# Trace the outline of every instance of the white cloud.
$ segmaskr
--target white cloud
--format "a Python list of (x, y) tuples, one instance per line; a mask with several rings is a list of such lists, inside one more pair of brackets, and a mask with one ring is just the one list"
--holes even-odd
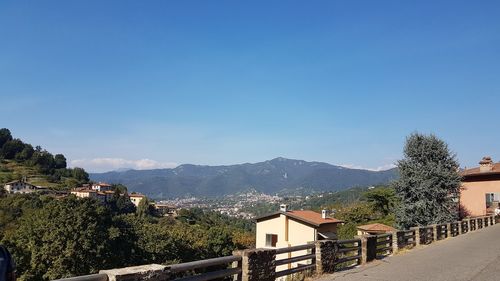
[(70, 161), (70, 166), (75, 167), (81, 167), (91, 172), (101, 172), (122, 169), (128, 169), (145, 170), (150, 169), (169, 168), (173, 168), (179, 165), (177, 163), (167, 162), (159, 162), (154, 160), (148, 159), (131, 160), (127, 159), (119, 158), (95, 158), (93, 159), (78, 159)]
[(352, 164), (340, 164), (339, 166), (352, 169), (360, 169), (374, 171), (382, 171), (391, 169), (396, 167), (396, 165), (392, 164), (387, 164), (374, 168), (369, 168), (358, 165)]

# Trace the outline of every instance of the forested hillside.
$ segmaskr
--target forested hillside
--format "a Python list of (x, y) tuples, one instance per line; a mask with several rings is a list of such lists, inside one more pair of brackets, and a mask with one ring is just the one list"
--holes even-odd
[(48, 195), (32, 194), (23, 195), (12, 195), (0, 197), (0, 243), (6, 246), (12, 252), (17, 264), (17, 271), (21, 281), (53, 280), (58, 278), (95, 273), (102, 269), (153, 263), (169, 264), (228, 255), (234, 250), (254, 246), (253, 226), (251, 222), (226, 217), (216, 213), (197, 210), (181, 210), (177, 219), (166, 217), (157, 217), (146, 211), (133, 208), (117, 208), (112, 203), (104, 205), (91, 198), (79, 199), (73, 196), (57, 199)]
[(75, 187), (80, 185), (89, 181), (89, 177), (83, 168), (67, 168), (67, 162), (64, 154), (56, 154), (54, 155), (38, 146), (33, 147), (33, 145), (24, 142), (17, 138), (13, 138), (9, 129), (3, 128), (0, 131), (0, 184), (2, 185), (9, 181), (26, 179), (30, 183), (34, 185), (52, 188), (53, 189), (62, 189), (68, 187)]
[(251, 188), (267, 194), (283, 193), (300, 188), (312, 191), (336, 191), (357, 186), (367, 186), (381, 184), (386, 184), (397, 177), (397, 170), (393, 169), (385, 171), (373, 171), (347, 168), (320, 162), (311, 162), (282, 158), (276, 158), (272, 160), (252, 164), (248, 163), (237, 165), (219, 166), (182, 165), (172, 169), (140, 170), (133, 170), (91, 174), (91, 180), (125, 184), (133, 191), (140, 192), (154, 198), (170, 198), (188, 196), (217, 196), (231, 194)]

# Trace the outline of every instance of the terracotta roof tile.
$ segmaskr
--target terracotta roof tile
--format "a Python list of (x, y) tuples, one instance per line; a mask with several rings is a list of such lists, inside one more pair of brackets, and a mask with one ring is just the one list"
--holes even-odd
[(465, 177), (470, 176), (482, 175), (489, 174), (500, 174), (500, 163), (494, 163), (491, 171), (481, 172), (480, 173), (480, 168), (478, 167), (473, 168), (464, 170), (460, 172), (460, 175)]
[(373, 223), (375, 224), (370, 224), (358, 226), (357, 229), (364, 231), (383, 232), (389, 232), (396, 231), (396, 229), (390, 226), (388, 226), (384, 224), (378, 223)]
[(334, 218), (328, 217), (323, 219), (321, 214), (313, 211), (307, 210), (296, 210), (298, 211), (277, 212), (255, 218), (257, 220), (261, 220), (265, 219), (282, 214), (291, 218), (310, 224), (314, 225), (318, 227), (321, 225), (325, 224), (338, 223), (342, 223), (343, 221)]
[(295, 211), (288, 211), (287, 213), (291, 214), (291, 215), (304, 220), (305, 221), (312, 222), (315, 224), (319, 225), (327, 223), (340, 223), (341, 221), (337, 219), (328, 217), (324, 219), (323, 219), (321, 214), (313, 211), (307, 210), (299, 210)]

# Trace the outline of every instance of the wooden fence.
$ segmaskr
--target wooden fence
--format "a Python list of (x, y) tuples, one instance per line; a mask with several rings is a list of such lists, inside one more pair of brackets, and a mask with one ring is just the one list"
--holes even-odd
[[(390, 233), (375, 235), (364, 235), (354, 239), (346, 240), (322, 240), (303, 245), (274, 249), (257, 249), (237, 251), (231, 256), (203, 260), (171, 265), (149, 265), (109, 270), (103, 270), (98, 274), (61, 279), (57, 281), (72, 281), (147, 280), (200, 281), (218, 280), (273, 281), (278, 278), (282, 278), (296, 274), (313, 272), (324, 273), (350, 269), (375, 259), (380, 259), (397, 252), (403, 248), (412, 248), (419, 245), (431, 244), (436, 241), (454, 237), (495, 224), (494, 216), (483, 217), (466, 219), (462, 221), (436, 225), (415, 227), (408, 230), (400, 230)], [(287, 258), (282, 258), (285, 253)]]

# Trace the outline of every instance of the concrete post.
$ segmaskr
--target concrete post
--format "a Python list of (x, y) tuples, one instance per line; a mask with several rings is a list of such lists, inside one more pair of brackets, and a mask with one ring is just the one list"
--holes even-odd
[(99, 271), (100, 274), (106, 274), (108, 277), (108, 281), (140, 281), (144, 280), (153, 281), (158, 281), (169, 280), (170, 276), (170, 270), (168, 266), (157, 264), (150, 264), (148, 265), (136, 266), (116, 269), (104, 270)]
[(409, 229), (412, 230), (415, 232), (415, 247), (420, 245), (420, 227), (413, 227)]
[(430, 225), (432, 226), (433, 236), (433, 242), (437, 241), (438, 237), (438, 228), (436, 224), (432, 224), (434, 225)]
[(247, 250), (234, 251), (232, 255), (239, 255), (242, 257), (242, 261), (241, 268), (242, 268), (241, 279), (243, 281), (255, 281), (259, 280), (266, 281), (273, 281), (277, 278), (275, 277), (276, 269), (276, 251), (273, 249), (253, 249)]
[(448, 238), (452, 237), (452, 228), (451, 230), (452, 226), (451, 223), (447, 223), (446, 225), (447, 229), (446, 238)]
[(358, 236), (358, 237), (361, 241), (361, 254), (362, 252), (361, 264), (365, 264), (375, 259), (376, 258), (377, 250), (377, 236), (369, 235), (364, 235), (362, 236)]
[(471, 231), (470, 224), (470, 219), (465, 219), (464, 222), (465, 220), (466, 231), (467, 233)]
[(330, 240), (320, 240), (315, 242), (316, 267), (316, 271), (318, 274), (329, 273), (334, 273), (335, 263), (337, 259), (338, 245), (336, 241)]
[(392, 244), (393, 254), (396, 254), (397, 253), (399, 249), (398, 244), (398, 231), (394, 231), (393, 233), (392, 231)]
[(493, 214), (490, 218), (491, 220), (491, 225), (492, 225), (496, 224), (495, 217)]
[(463, 231), (462, 228), (462, 221), (458, 221), (458, 235), (461, 235)]

